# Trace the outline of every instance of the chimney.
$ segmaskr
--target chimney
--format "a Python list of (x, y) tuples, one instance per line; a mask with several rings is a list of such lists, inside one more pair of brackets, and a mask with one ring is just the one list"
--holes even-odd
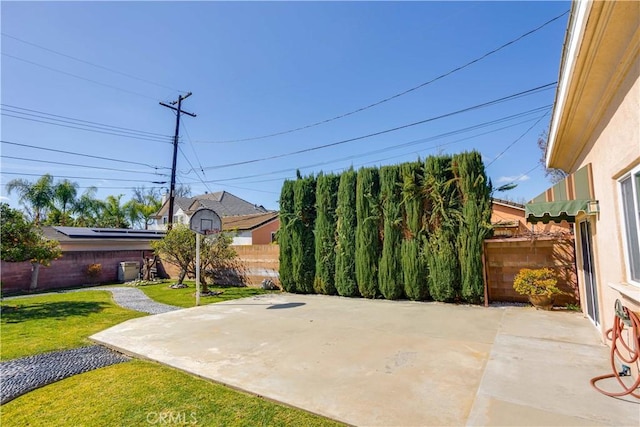
[(161, 202), (163, 206), (164, 205), (168, 199), (169, 195), (169, 193), (167, 190), (162, 196)]

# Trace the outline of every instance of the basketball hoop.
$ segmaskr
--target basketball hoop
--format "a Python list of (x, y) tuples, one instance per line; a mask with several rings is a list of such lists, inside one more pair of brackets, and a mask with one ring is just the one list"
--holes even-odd
[(201, 208), (194, 212), (190, 220), (189, 226), (192, 231), (205, 236), (220, 233), (222, 228), (222, 223), (220, 218), (215, 211), (205, 208)]
[(202, 208), (195, 211), (192, 216), (189, 223), (190, 229), (196, 233), (196, 306), (200, 305), (200, 245), (201, 235), (208, 236), (217, 235), (221, 232), (222, 226), (222, 222), (218, 214), (213, 210), (205, 208)]

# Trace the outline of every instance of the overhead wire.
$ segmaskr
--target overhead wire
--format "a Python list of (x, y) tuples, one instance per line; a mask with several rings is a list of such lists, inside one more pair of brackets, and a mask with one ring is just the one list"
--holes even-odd
[(490, 101), (444, 114), (388, 129), (360, 136), (339, 141), (285, 153), (254, 159), (206, 167), (203, 169), (217, 169), (230, 167), (254, 163), (282, 158), (336, 146), (393, 132), (448, 117), (486, 107), (543, 91), (552, 88), (558, 82), (553, 82)]
[(155, 175), (164, 176), (169, 176), (168, 174), (156, 172), (152, 172), (129, 170), (121, 169), (79, 164), (61, 162), (44, 160), (12, 156), (1, 154), (0, 158), (8, 159), (21, 160), (31, 162), (53, 164), (86, 168), (95, 169), (107, 170), (121, 172), (143, 174)]
[[(207, 183), (203, 180), (197, 172), (196, 171), (196, 176), (200, 182), (204, 185), (207, 190), (211, 193), (212, 191), (209, 187)], [(179, 151), (190, 166), (193, 168), (193, 166), (191, 162), (186, 155), (180, 146), (178, 146), (178, 149)]]
[(1, 52), (2, 55), (10, 58), (46, 69), (65, 75), (79, 79), (116, 90), (156, 101), (159, 101), (156, 98), (137, 92), (115, 86), (95, 80), (84, 77), (42, 64), (22, 58), (9, 54), (5, 52)]
[(505, 153), (525, 136), (545, 117), (549, 114), (549, 110), (547, 112), (522, 134), (515, 140), (512, 142), (500, 153), (484, 167), (488, 168), (496, 161)]
[(171, 169), (168, 167), (160, 166), (156, 166), (145, 163), (127, 160), (118, 159), (75, 152), (36, 146), (32, 145), (8, 141), (4, 140), (0, 140), (0, 143), (17, 146), (25, 147), (33, 149), (41, 150), (60, 153), (89, 158), (93, 158), (97, 159), (123, 163), (136, 165), (149, 167), (156, 170), (161, 169)]
[(133, 79), (163, 88), (178, 92), (187, 93), (185, 91), (142, 78), (123, 72), (78, 58), (28, 41), (19, 38), (8, 34), (4, 32), (0, 32), (2, 36), (15, 40), (20, 42), (70, 59), (95, 67), (117, 74)]
[[(366, 157), (375, 154), (380, 154), (398, 149), (433, 141), (487, 127), (501, 123), (524, 117), (550, 109), (551, 105), (546, 105), (533, 109), (466, 127), (423, 138), (421, 138), (400, 144), (396, 144), (391, 146), (326, 161), (312, 164), (263, 173), (242, 176), (238, 177), (219, 179), (208, 181), (214, 183), (262, 177), (281, 173), (294, 172), (299, 169), (307, 169), (333, 163), (337, 163), (356, 158)], [(493, 133), (525, 123), (536, 120), (536, 117), (503, 127), (442, 144), (427, 149), (436, 148), (471, 139)], [(366, 164), (378, 162), (385, 159), (362, 163)], [(264, 179), (258, 182), (272, 181)], [(272, 179), (277, 180), (286, 178), (286, 177)], [(400, 156), (405, 156), (405, 153)]]
[[(2, 110), (0, 114), (4, 116), (9, 117), (35, 122), (68, 128), (86, 131), (95, 133), (111, 135), (127, 138), (146, 141), (164, 143), (171, 144), (171, 141), (155, 138), (149, 138), (138, 136), (129, 135), (121, 133), (115, 132), (103, 131), (96, 129), (67, 125), (50, 121), (41, 120), (9, 114)], [(47, 119), (50, 120), (57, 120), (55, 119)]]
[(559, 15), (554, 17), (535, 28), (468, 62), (444, 73), (430, 80), (396, 94), (346, 113), (341, 114), (334, 117), (291, 129), (261, 136), (230, 140), (214, 141), (195, 141), (203, 143), (228, 143), (243, 142), (263, 139), (283, 135), (314, 127), (347, 117), (369, 109), (390, 101), (415, 91), (442, 79), (448, 76), (464, 69), (492, 55), (509, 46), (514, 44), (530, 35), (539, 31), (543, 28), (566, 15), (570, 11), (568, 10)]
[[(76, 188), (83, 189), (88, 189), (92, 188), (103, 189), (110, 189), (129, 190), (133, 190), (137, 187), (124, 187), (102, 186), (79, 186)], [(146, 188), (151, 189), (161, 189), (165, 187), (160, 186), (152, 186)], [(4, 184), (0, 184), (1, 185), (6, 187), (9, 183), (2, 183)]]
[[(194, 145), (187, 127), (186, 126), (184, 122), (183, 121), (182, 125), (190, 145), (192, 149), (193, 153), (200, 168), (201, 173), (202, 171), (203, 178), (206, 178), (206, 174), (203, 168), (198, 155), (195, 149)], [(192, 168), (193, 170), (193, 165)]]
[[(92, 177), (74, 176), (60, 175), (52, 173), (48, 173), (54, 178), (73, 179), (101, 180), (115, 181), (124, 182), (136, 182), (156, 184), (166, 184), (166, 181), (153, 181), (137, 179), (109, 178), (111, 177)], [(39, 177), (43, 175), (42, 173), (34, 173), (16, 172), (12, 172), (0, 171), (0, 174), (4, 175), (27, 176), (37, 176)]]
[[(123, 127), (96, 122), (65, 116), (55, 114), (27, 108), (12, 105), (3, 103), (0, 103), (0, 106), (5, 107), (2, 110), (9, 108), (10, 112), (15, 113), (28, 115), (36, 117), (45, 118), (48, 116), (56, 118), (50, 120), (55, 120), (58, 118), (68, 120), (59, 120), (65, 123), (81, 124), (93, 127), (104, 128), (107, 130), (111, 130), (124, 131), (128, 133), (137, 134), (141, 136), (167, 138), (173, 138), (172, 136), (153, 132), (145, 131)], [(24, 113), (21, 111), (27, 111), (28, 113)], [(21, 110), (19, 111), (10, 111), (12, 110)], [(30, 113), (36, 113), (37, 114), (28, 114)]]

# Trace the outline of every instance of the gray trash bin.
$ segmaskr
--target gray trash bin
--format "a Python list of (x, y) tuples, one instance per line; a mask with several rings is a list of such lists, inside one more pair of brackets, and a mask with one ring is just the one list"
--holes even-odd
[(120, 262), (118, 269), (118, 280), (121, 282), (126, 282), (138, 279), (140, 271), (139, 262), (134, 262), (129, 261), (125, 262)]

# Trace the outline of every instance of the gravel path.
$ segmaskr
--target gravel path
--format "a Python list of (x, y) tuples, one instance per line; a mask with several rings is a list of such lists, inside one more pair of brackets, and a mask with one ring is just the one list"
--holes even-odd
[(89, 290), (106, 290), (112, 292), (115, 303), (125, 308), (150, 314), (159, 314), (180, 309), (179, 307), (156, 302), (149, 298), (140, 289), (129, 287), (91, 287), (93, 288), (88, 288), (76, 290), (73, 292)]
[[(0, 405), (8, 402), (23, 394), (38, 388), (69, 377), (103, 367), (128, 361), (130, 358), (100, 345), (94, 345), (69, 350), (57, 351), (12, 360), (0, 363)], [(74, 290), (65, 292), (78, 292), (88, 290), (106, 290), (112, 292), (115, 303), (125, 308), (150, 314), (159, 314), (179, 309), (179, 307), (158, 303), (150, 299), (139, 289), (127, 287), (94, 287)]]

